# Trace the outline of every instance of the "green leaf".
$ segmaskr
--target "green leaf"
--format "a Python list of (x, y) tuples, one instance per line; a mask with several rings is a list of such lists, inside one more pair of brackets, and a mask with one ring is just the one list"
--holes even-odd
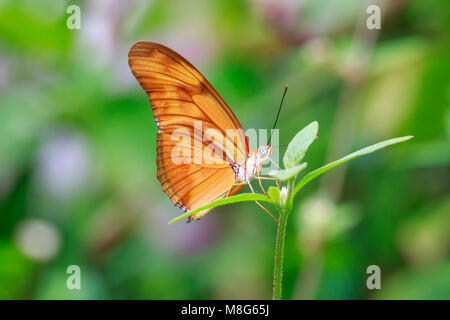
[(299, 165), (311, 143), (312, 143), (317, 135), (318, 129), (318, 122), (314, 121), (307, 126), (299, 132), (294, 137), (289, 144), (283, 159), (284, 166), (288, 169)]
[(343, 163), (360, 156), (368, 154), (388, 146), (408, 140), (414, 136), (406, 136), (404, 137), (396, 138), (388, 140), (366, 147), (348, 155), (336, 161), (330, 163), (322, 167), (310, 172), (302, 178), (296, 186), (294, 190), (293, 196), (305, 185), (312, 180), (327, 171)]
[(277, 170), (273, 170), (268, 173), (271, 176), (275, 177), (281, 181), (285, 181), (290, 179), (294, 177), (302, 170), (307, 167), (307, 163), (303, 163), (299, 165), (288, 169)]
[(275, 204), (276, 203), (280, 203), (280, 194), (279, 189), (273, 186), (270, 186), (267, 192), (269, 196)]
[(271, 199), (262, 194), (256, 193), (245, 193), (241, 194), (216, 200), (208, 204), (179, 216), (171, 220), (169, 223), (170, 224), (174, 222), (190, 216), (203, 210), (212, 208), (228, 204), (247, 201), (258, 201), (273, 202)]

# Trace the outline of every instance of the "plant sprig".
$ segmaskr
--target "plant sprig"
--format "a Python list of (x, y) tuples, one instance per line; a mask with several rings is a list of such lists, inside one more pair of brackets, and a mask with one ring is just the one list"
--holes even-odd
[(302, 161), (308, 149), (316, 138), (319, 126), (317, 121), (314, 121), (297, 133), (289, 144), (283, 158), (284, 169), (270, 171), (269, 175), (276, 178), (282, 182), (281, 188), (270, 187), (268, 190), (269, 197), (259, 193), (245, 193), (217, 200), (190, 212), (183, 214), (173, 219), (168, 223), (172, 223), (203, 210), (238, 202), (251, 201), (258, 201), (269, 202), (275, 207), (279, 214), (275, 254), (273, 293), (273, 299), (281, 299), (283, 270), (284, 246), (286, 228), (289, 214), (292, 209), (294, 199), (296, 195), (305, 185), (324, 173), (333, 168), (352, 159), (371, 153), (391, 145), (406, 141), (414, 136), (406, 136), (387, 140), (361, 149), (337, 160), (307, 173), (295, 184), (297, 176), (307, 167), (307, 163)]

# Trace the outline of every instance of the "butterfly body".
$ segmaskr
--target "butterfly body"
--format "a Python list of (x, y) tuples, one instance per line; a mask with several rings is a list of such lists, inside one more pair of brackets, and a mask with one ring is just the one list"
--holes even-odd
[(250, 152), (244, 165), (236, 165), (233, 169), (236, 174), (236, 183), (240, 183), (244, 182), (248, 184), (258, 175), (262, 168), (264, 164), (268, 163), (272, 151), (271, 146), (262, 146), (258, 149)]

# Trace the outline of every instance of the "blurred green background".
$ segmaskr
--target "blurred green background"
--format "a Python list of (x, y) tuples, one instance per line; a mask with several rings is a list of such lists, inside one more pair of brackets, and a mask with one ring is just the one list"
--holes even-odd
[[(283, 297), (290, 299), (450, 299), (450, 58), (450, 1), (271, 0), (171, 1), (106, 1), (1, 0), (0, 13), (0, 299), (269, 299), (271, 292), (276, 226), (271, 218), (253, 203), (244, 203), (218, 208), (199, 222), (167, 224), (169, 220), (181, 213), (162, 191), (156, 177), (155, 154), (156, 129), (147, 97), (131, 74), (127, 62), (128, 48), (139, 39), (160, 42), (178, 51), (202, 71), (234, 111), (245, 128), (271, 128), (285, 83), (290, 87), (279, 122), (281, 144), (289, 142), (295, 133), (312, 121), (320, 121), (319, 139), (312, 145), (306, 159), (311, 170), (366, 145), (397, 136), (414, 135), (415, 139), (356, 160), (341, 169), (335, 169), (302, 190), (289, 220)], [(369, 30), (366, 26), (368, 4), (379, 4), (382, 12), (382, 30)], [(381, 267), (381, 290), (366, 289), (367, 268), (372, 263)], [(78, 265), (81, 269), (81, 290), (66, 290), (67, 266)], [(81, 7), (81, 30), (68, 30), (66, 8), (73, 3)]]

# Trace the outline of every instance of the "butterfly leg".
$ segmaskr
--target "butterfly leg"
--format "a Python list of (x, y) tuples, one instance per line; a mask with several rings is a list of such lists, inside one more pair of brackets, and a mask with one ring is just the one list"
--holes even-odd
[[(278, 220), (270, 213), (268, 209), (267, 209), (261, 204), (257, 201), (255, 199), (256, 204), (259, 206), (274, 219), (277, 224), (279, 224)], [(253, 194), (254, 193), (255, 193), (253, 188), (251, 184), (250, 183), (249, 181), (248, 184)]]
[(250, 188), (252, 192), (252, 193), (256, 193), (255, 192), (250, 182), (247, 183)]
[(278, 189), (280, 190), (280, 188), (279, 183), (277, 178), (271, 177), (262, 177), (258, 175), (256, 178), (259, 180), (270, 180), (275, 181), (276, 184)]
[(261, 180), (261, 176), (260, 178), (259, 171), (256, 176), (256, 177), (258, 180), (259, 185), (265, 195), (268, 197), (268, 195), (265, 190), (263, 186), (262, 185)]

